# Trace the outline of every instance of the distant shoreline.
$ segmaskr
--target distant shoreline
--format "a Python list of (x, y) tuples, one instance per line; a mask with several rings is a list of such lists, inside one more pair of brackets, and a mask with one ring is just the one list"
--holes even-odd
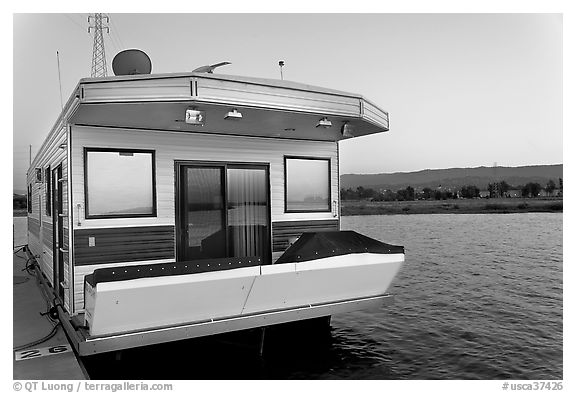
[(27, 215), (27, 210), (25, 209), (19, 210), (21, 209), (13, 209), (13, 217), (26, 217)]
[(422, 214), (495, 214), (518, 213), (532, 213), (536, 212), (563, 213), (563, 198), (503, 198), (479, 199), (462, 199), (430, 200), (379, 202), (352, 200), (345, 200), (341, 202), (341, 216), (371, 215)]
[[(341, 216), (370, 215), (419, 214), (494, 214), (543, 212), (552, 213), (563, 213), (563, 198), (503, 198), (481, 199), (472, 199), (423, 200), (411, 201), (374, 202), (362, 200), (341, 200)], [(13, 217), (27, 217), (27, 210), (13, 210)]]

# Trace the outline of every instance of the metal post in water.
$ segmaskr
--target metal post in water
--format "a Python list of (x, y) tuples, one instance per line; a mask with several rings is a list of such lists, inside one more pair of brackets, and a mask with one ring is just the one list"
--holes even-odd
[(263, 357), (264, 344), (265, 334), (266, 329), (264, 326), (261, 330), (261, 335), (259, 349), (259, 356), (262, 357)]

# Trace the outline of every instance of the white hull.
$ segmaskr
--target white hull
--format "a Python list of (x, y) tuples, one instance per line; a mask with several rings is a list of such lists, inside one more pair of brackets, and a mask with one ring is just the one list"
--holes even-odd
[[(185, 324), (266, 313), (274, 311), (339, 302), (376, 296), (384, 295), (404, 260), (404, 254), (378, 254), (366, 253), (342, 255), (305, 262), (258, 266), (194, 274), (141, 278), (123, 281), (99, 282), (94, 289), (86, 284), (86, 320), (91, 336), (104, 336)], [(295, 314), (290, 320), (302, 319)], [(267, 325), (264, 317), (260, 326)], [(306, 318), (316, 317), (307, 313)]]

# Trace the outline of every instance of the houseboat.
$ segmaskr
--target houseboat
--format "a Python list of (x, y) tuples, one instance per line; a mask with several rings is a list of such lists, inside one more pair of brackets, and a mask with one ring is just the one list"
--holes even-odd
[(382, 243), (353, 231), (340, 231), (339, 164), (339, 141), (388, 131), (388, 114), (360, 95), (288, 81), (195, 72), (164, 74), (132, 74), (80, 80), (34, 159), (27, 174), (28, 200), (28, 251), (35, 261), (38, 272), (52, 294), (59, 317), (79, 356), (135, 347), (316, 318), (382, 305), (392, 300), (387, 290), (404, 261), (404, 247)]

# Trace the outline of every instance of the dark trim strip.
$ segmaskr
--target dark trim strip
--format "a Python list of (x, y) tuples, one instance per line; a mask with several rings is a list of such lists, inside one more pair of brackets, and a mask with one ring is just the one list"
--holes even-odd
[(175, 133), (194, 134), (208, 135), (229, 136), (251, 138), (273, 139), (276, 140), (292, 140), (312, 142), (337, 142), (337, 140), (331, 139), (314, 139), (290, 138), (277, 136), (273, 136), (251, 135), (230, 133), (204, 132), (193, 130), (176, 130), (172, 129), (150, 128), (123, 126), (101, 125), (92, 124), (76, 123), (75, 126), (80, 127), (105, 128), (106, 129), (119, 129), (143, 131), (171, 132)]
[(272, 246), (273, 252), (284, 252), (289, 246), (292, 240), (302, 235), (302, 233), (312, 232), (333, 231), (339, 231), (339, 219), (331, 219), (327, 220), (317, 220), (295, 221), (272, 222), (273, 237)]
[(79, 266), (97, 264), (169, 259), (173, 259), (175, 255), (174, 249), (175, 247), (174, 226), (168, 226), (125, 227), (113, 228), (74, 229), (74, 265)]
[(236, 257), (232, 258), (205, 259), (186, 262), (172, 262), (168, 263), (102, 268), (95, 269), (93, 273), (85, 276), (85, 282), (94, 287), (97, 283), (108, 282), (123, 281), (144, 278), (148, 278), (163, 277), (177, 275), (186, 275), (207, 272), (219, 271), (247, 267), (258, 266), (262, 264), (262, 259), (259, 257)]

